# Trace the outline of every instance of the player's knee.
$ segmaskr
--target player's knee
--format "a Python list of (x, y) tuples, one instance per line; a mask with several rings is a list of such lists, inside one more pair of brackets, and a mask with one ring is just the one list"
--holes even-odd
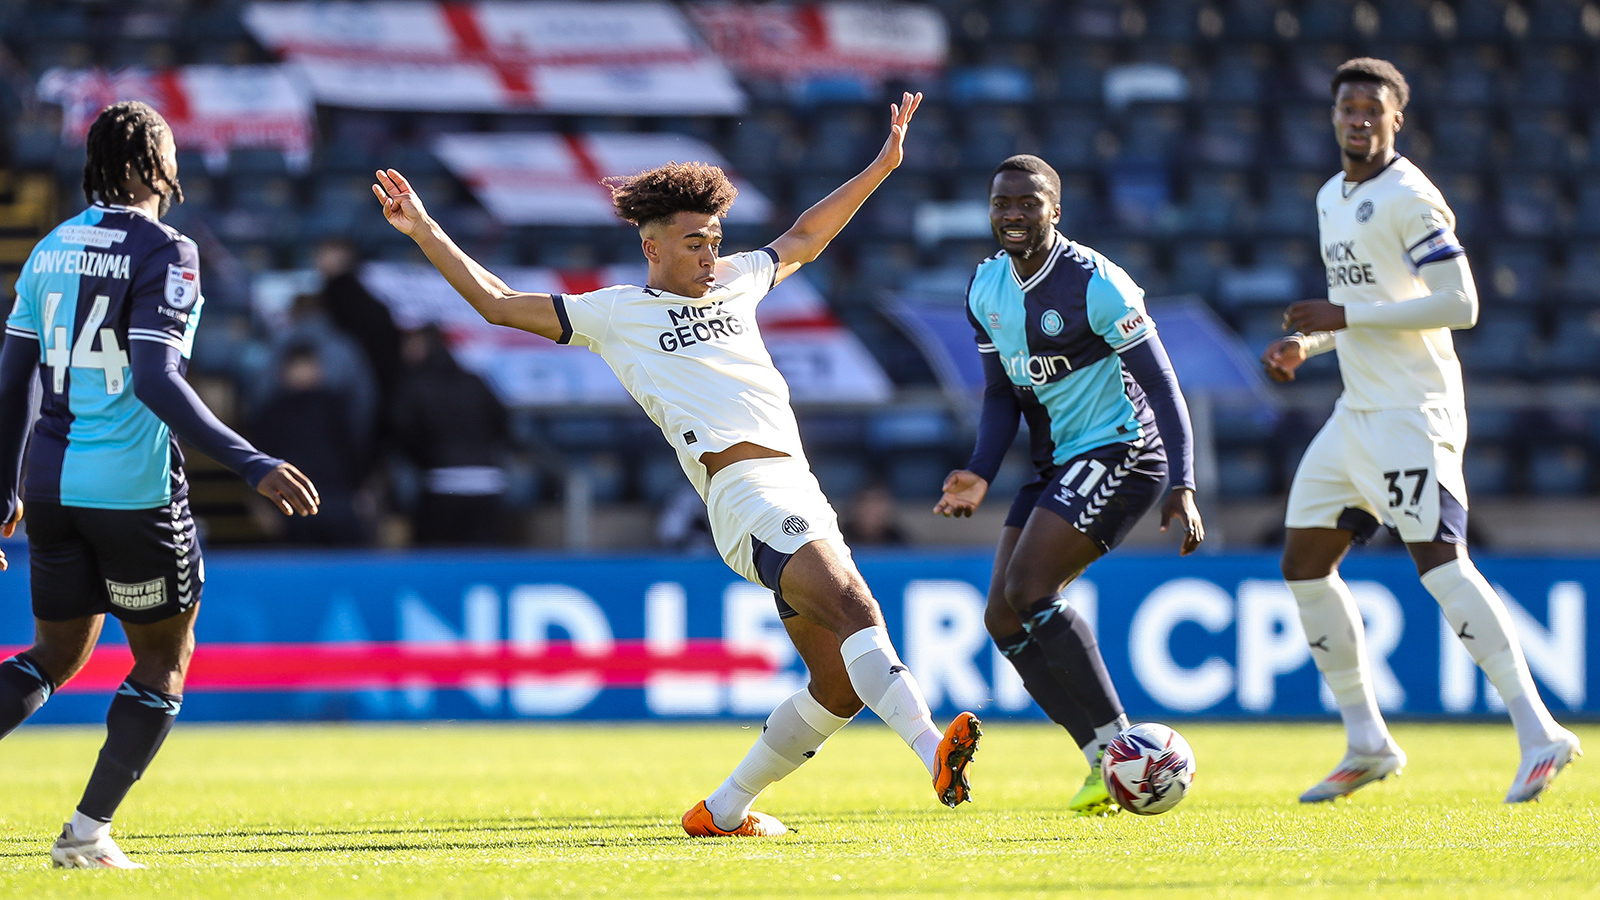
[(989, 635), (996, 640), (1012, 636), (1022, 629), (1022, 622), (1017, 610), (1010, 605), (1008, 600), (1005, 604), (990, 603), (985, 609), (984, 618), (985, 627)]
[(1286, 551), (1280, 559), (1280, 571), (1285, 581), (1301, 581), (1325, 578), (1332, 574), (1334, 567), (1321, 560), (1313, 560)]
[(93, 642), (52, 639), (41, 639), (28, 650), (28, 654), (41, 665), (58, 688), (76, 675), (86, 664), (93, 650)]

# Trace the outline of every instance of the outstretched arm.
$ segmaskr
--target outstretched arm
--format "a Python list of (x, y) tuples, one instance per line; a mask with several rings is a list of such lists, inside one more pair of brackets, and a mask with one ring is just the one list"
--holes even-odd
[(372, 189), (391, 225), (414, 240), (451, 286), (489, 322), (537, 334), (553, 341), (561, 340), (563, 329), (551, 294), (517, 292), (462, 251), (430, 216), (409, 182), (395, 169), (376, 172), (377, 183)]
[(769, 245), (778, 255), (779, 264), (774, 283), (781, 281), (804, 264), (814, 261), (832, 240), (841, 232), (872, 193), (903, 160), (903, 142), (908, 125), (923, 96), (919, 94), (904, 93), (900, 104), (891, 104), (890, 134), (876, 159), (862, 172), (842, 185), (802, 214), (788, 231)]

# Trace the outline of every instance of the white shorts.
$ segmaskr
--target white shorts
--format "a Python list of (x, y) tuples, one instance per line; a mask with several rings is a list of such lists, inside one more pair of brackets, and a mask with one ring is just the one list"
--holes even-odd
[(784, 457), (742, 460), (729, 465), (712, 476), (707, 489), (707, 506), (712, 533), (720, 555), (735, 572), (752, 582), (779, 592), (778, 578), (789, 557), (811, 541), (831, 539), (844, 548), (837, 516), (804, 458)]
[(1354, 532), (1362, 542), (1371, 537), (1379, 523), (1394, 528), (1406, 543), (1441, 541), (1465, 544), (1467, 499), (1462, 466), (1467, 430), (1465, 414), (1461, 409), (1431, 408), (1354, 411), (1340, 405), (1318, 433), (1299, 464), (1291, 487), (1285, 523), (1288, 528), (1340, 528)]

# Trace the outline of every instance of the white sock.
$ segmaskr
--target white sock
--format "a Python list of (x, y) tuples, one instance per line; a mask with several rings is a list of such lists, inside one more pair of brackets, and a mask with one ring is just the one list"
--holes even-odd
[(1089, 755), (1091, 764), (1095, 761), (1094, 757), (1118, 735), (1129, 727), (1129, 721), (1126, 715), (1119, 715), (1117, 718), (1106, 724), (1096, 727), (1095, 732), (1095, 741), (1092, 746), (1094, 753)]
[(1091, 768), (1097, 764), (1100, 751), (1104, 745), (1100, 744), (1097, 739), (1080, 747), (1080, 749)]
[(815, 755), (827, 738), (850, 721), (828, 711), (804, 688), (780, 704), (769, 716), (757, 741), (728, 778), (705, 802), (715, 824), (723, 830), (734, 830), (744, 822), (756, 797), (769, 785), (785, 777)]
[(112, 824), (108, 821), (103, 822), (75, 810), (68, 823), (74, 837), (80, 840), (93, 840), (108, 835)]
[(943, 735), (935, 728), (927, 702), (915, 679), (901, 661), (883, 627), (875, 626), (860, 630), (843, 640), (840, 651), (852, 685), (860, 699), (904, 740), (922, 760), (930, 775), (935, 773), (935, 753)]
[(1470, 560), (1459, 558), (1431, 570), (1422, 576), (1422, 583), (1438, 602), (1453, 630), (1505, 702), (1521, 745), (1524, 749), (1554, 740), (1561, 730), (1540, 698), (1515, 634), (1514, 626), (1502, 601)]
[(1390, 737), (1375, 698), (1367, 663), (1364, 626), (1353, 596), (1336, 571), (1326, 578), (1285, 582), (1296, 599), (1302, 624), (1314, 661), (1333, 694), (1346, 730), (1348, 747), (1359, 753), (1372, 754), (1384, 749)]

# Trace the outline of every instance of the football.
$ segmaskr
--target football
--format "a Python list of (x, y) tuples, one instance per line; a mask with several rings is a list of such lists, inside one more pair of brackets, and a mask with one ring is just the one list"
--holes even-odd
[(1171, 728), (1157, 723), (1141, 723), (1124, 730), (1107, 746), (1101, 759), (1101, 772), (1111, 799), (1123, 809), (1139, 815), (1155, 815), (1169, 811), (1181, 802), (1190, 788), (1196, 769), (1193, 752), (1184, 738)]

